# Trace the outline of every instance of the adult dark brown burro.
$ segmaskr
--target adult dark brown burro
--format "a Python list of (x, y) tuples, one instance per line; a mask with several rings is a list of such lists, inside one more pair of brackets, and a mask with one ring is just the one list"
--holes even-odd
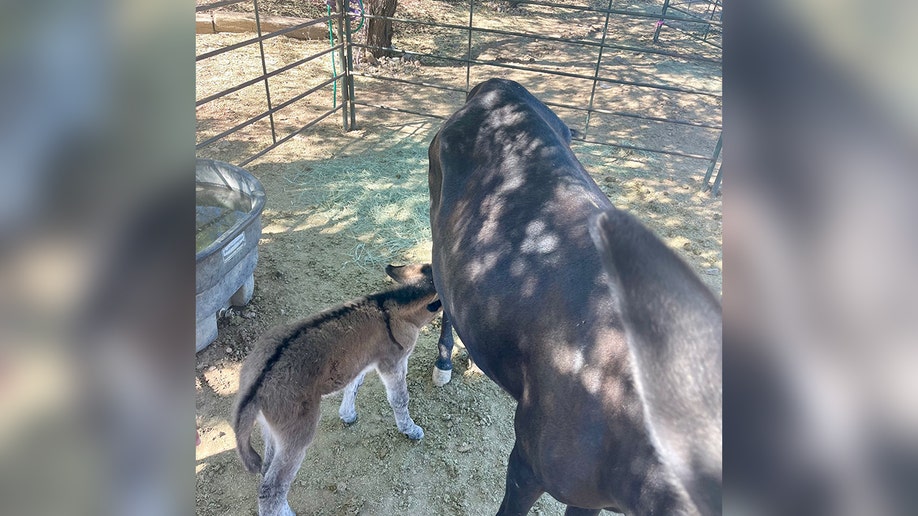
[(615, 209), (572, 153), (570, 129), (549, 109), (516, 82), (493, 79), (475, 86), (463, 107), (447, 120), (429, 147), (433, 275), (444, 309), (444, 330), (440, 340), (439, 370), (449, 369), (453, 325), (478, 367), (518, 401), (514, 422), (516, 440), (509, 458), (505, 493), (498, 515), (524, 515), (545, 491), (568, 506), (566, 515), (598, 514), (603, 508), (636, 515), (708, 515), (721, 513), (722, 458), (721, 453), (721, 309), (718, 301), (682, 261), (636, 220)]

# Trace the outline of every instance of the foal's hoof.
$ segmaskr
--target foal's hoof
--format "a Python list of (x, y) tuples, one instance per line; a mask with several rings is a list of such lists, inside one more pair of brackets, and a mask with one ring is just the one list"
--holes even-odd
[(432, 376), (433, 382), (437, 387), (441, 387), (447, 384), (451, 380), (451, 376), (452, 370), (442, 370), (434, 366)]
[(339, 416), (345, 425), (351, 425), (356, 422), (358, 418), (356, 412), (351, 413), (339, 413)]
[(418, 440), (422, 439), (424, 435), (424, 431), (420, 426), (416, 425), (404, 432), (407, 437), (413, 440)]

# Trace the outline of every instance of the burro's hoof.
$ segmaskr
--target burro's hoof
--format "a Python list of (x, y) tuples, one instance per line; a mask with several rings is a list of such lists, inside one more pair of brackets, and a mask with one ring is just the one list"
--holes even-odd
[(432, 376), (433, 382), (437, 387), (441, 387), (445, 385), (450, 382), (452, 370), (442, 370), (434, 366)]

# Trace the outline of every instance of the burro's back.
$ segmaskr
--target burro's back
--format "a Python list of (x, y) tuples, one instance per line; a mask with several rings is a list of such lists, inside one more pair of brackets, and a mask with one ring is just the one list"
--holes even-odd
[[(260, 515), (293, 514), (285, 497), (313, 438), (319, 421), (321, 396), (345, 389), (339, 415), (347, 425), (356, 421), (355, 397), (367, 371), (375, 369), (382, 379), (400, 431), (413, 439), (423, 438), (423, 431), (409, 416), (406, 378), (408, 357), (414, 348), (420, 329), (434, 318), (441, 309), (428, 264), (399, 267), (387, 266), (387, 273), (402, 284), (395, 288), (356, 299), (298, 321), (273, 328), (261, 337), (243, 364), (233, 420), (238, 452), (247, 470), (263, 475), (258, 498)], [(265, 443), (264, 460), (252, 447), (250, 437), (256, 420), (261, 427)]]
[(541, 341), (550, 340), (560, 345), (590, 346), (603, 334), (620, 327), (615, 302), (606, 285), (603, 265), (590, 237), (587, 221), (613, 206), (570, 150), (570, 131), (558, 117), (521, 86), (513, 81), (489, 80), (473, 89), (465, 106), (447, 120), (429, 149), (433, 273), (445, 308), (464, 343), (471, 339), (475, 364), (518, 399), (523, 393), (518, 373), (490, 366), (505, 353), (528, 355), (541, 352)]

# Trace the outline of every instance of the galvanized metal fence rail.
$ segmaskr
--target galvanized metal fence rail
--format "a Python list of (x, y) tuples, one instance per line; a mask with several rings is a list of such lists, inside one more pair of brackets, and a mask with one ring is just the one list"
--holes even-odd
[[(347, 89), (347, 70), (333, 75), (319, 84), (310, 88), (279, 104), (272, 104), (269, 79), (300, 66), (338, 51), (340, 60), (343, 64), (350, 53), (345, 41), (341, 38), (327, 49), (268, 72), (265, 58), (264, 41), (311, 26), (320, 24), (335, 23), (338, 27), (338, 34), (343, 34), (343, 21), (346, 17), (341, 15), (345, 10), (339, 7), (347, 0), (338, 0), (339, 6), (336, 14), (311, 20), (266, 34), (262, 33), (258, 0), (225, 0), (196, 6), (196, 12), (207, 11), (231, 5), (251, 2), (254, 10), (257, 37), (252, 38), (211, 51), (196, 55), (196, 63), (243, 47), (258, 44), (262, 74), (256, 78), (245, 81), (219, 92), (196, 100), (196, 108), (207, 104), (262, 81), (265, 88), (266, 109), (259, 114), (240, 121), (231, 127), (196, 144), (196, 151), (205, 148), (265, 118), (269, 120), (272, 143), (236, 164), (242, 167), (339, 111), (342, 113), (342, 124), (345, 131), (349, 130), (353, 116), (348, 117), (349, 110), (354, 106), (349, 102), (353, 89)], [(274, 121), (274, 114), (318, 92), (332, 83), (339, 83), (345, 100), (306, 123), (298, 129), (280, 137)]]
[[(718, 170), (712, 190), (717, 195), (721, 181), (720, 158), (722, 143), (720, 117), (697, 119), (669, 114), (661, 116), (635, 110), (607, 108), (597, 105), (597, 88), (628, 87), (636, 91), (673, 97), (719, 112), (722, 95), (720, 88), (710, 89), (664, 81), (654, 77), (638, 80), (604, 72), (608, 53), (666, 59), (719, 69), (722, 0), (693, 0), (680, 4), (664, 0), (658, 9), (617, 9), (612, 0), (602, 7), (531, 0), (522, 0), (514, 4), (547, 11), (594, 16), (603, 21), (599, 38), (573, 37), (541, 34), (536, 30), (487, 27), (475, 23), (476, 8), (481, 9), (480, 0), (468, 0), (468, 20), (467, 24), (443, 23), (399, 17), (363, 15), (366, 19), (388, 20), (394, 23), (457, 31), (466, 35), (464, 56), (402, 48), (380, 48), (357, 41), (352, 32), (347, 0), (334, 0), (338, 6), (332, 15), (263, 35), (259, 24), (257, 37), (196, 56), (198, 61), (247, 45), (258, 44), (261, 55), (262, 75), (196, 101), (199, 106), (259, 82), (265, 85), (266, 110), (198, 143), (196, 148), (201, 149), (266, 117), (270, 122), (272, 143), (237, 164), (244, 165), (261, 156), (340, 110), (344, 131), (357, 128), (356, 107), (388, 110), (441, 119), (446, 115), (368, 99), (369, 93), (388, 87), (396, 91), (402, 85), (433, 91), (448, 92), (461, 102), (450, 109), (458, 108), (471, 87), (472, 70), (499, 69), (586, 81), (590, 84), (589, 100), (582, 103), (550, 98), (542, 100), (549, 106), (582, 115), (582, 126), (571, 125), (576, 134), (575, 140), (647, 153), (697, 160), (708, 168), (704, 183), (706, 189), (714, 169)], [(544, 65), (502, 61), (472, 55), (476, 39), (496, 36), (556, 45), (562, 49), (583, 49), (594, 52), (592, 70), (567, 70)], [(358, 49), (388, 51), (395, 55), (434, 64), (465, 67), (465, 84), (401, 77), (355, 69), (353, 52)], [(263, 41), (312, 24), (328, 23), (330, 18), (335, 25), (338, 36), (327, 49), (270, 72), (265, 65)], [(600, 118), (622, 124), (654, 123), (699, 130), (709, 144), (706, 151), (637, 144), (615, 140), (595, 127)], [(327, 80), (278, 105), (272, 105), (269, 78), (336, 51), (343, 68)], [(332, 83), (336, 84), (343, 101), (291, 133), (279, 136), (274, 124), (273, 114)], [(623, 20), (648, 20), (648, 37), (636, 42), (616, 37), (616, 30)], [(675, 28), (702, 46), (658, 44), (662, 25)], [(247, 1), (253, 2), (257, 24), (259, 12), (258, 0), (226, 0), (196, 7), (200, 12)], [(687, 31), (684, 27), (698, 27), (697, 31)]]

